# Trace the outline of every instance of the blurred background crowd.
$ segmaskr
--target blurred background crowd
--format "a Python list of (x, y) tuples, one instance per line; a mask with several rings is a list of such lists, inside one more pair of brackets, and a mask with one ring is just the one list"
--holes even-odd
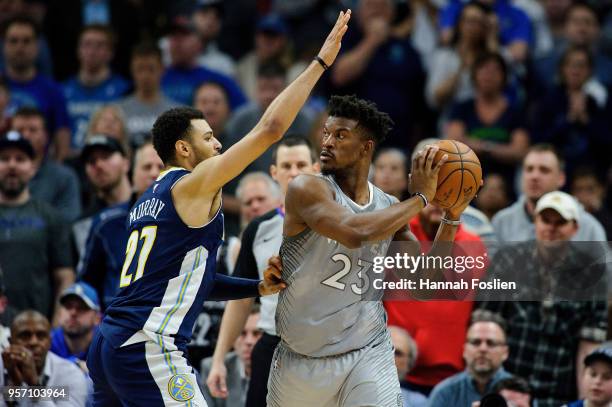
[[(29, 335), (40, 376), (49, 363), (48, 348), (82, 367), (92, 330), (117, 290), (125, 251), (125, 220), (132, 203), (157, 177), (163, 166), (150, 141), (150, 129), (157, 116), (169, 108), (187, 105), (201, 110), (225, 149), (231, 147), (255, 125), (271, 101), (311, 62), (341, 9), (351, 8), (354, 14), (337, 60), (325, 74), (286, 135), (289, 149), (303, 142), (312, 150), (297, 171), (316, 164), (329, 95), (351, 93), (374, 102), (395, 121), (393, 132), (378, 150), (370, 180), (386, 192), (405, 199), (411, 154), (436, 139), (458, 140), (470, 146), (481, 159), (486, 183), (465, 215), (456, 240), (476, 241), (488, 247), (494, 242), (527, 242), (535, 240), (573, 240), (606, 243), (612, 235), (611, 155), (612, 133), (612, 0), (176, 0), (0, 0), (0, 269), (0, 347), (7, 352), (17, 343), (20, 330), (44, 325), (48, 335)], [(414, 405), (469, 405), (505, 378), (508, 391), (525, 394), (542, 406), (563, 404), (586, 394), (584, 379), (597, 367), (608, 371), (605, 380), (612, 383), (612, 357), (600, 349), (585, 367), (584, 358), (607, 338), (607, 303), (551, 304), (500, 309), (485, 303), (447, 302), (388, 302), (389, 322), (398, 328), (394, 334), (401, 380)], [(268, 151), (222, 191), (227, 235), (218, 260), (220, 272), (233, 274), (243, 229), (254, 219), (282, 205), (284, 192), (281, 170), (294, 171), (278, 152)], [(225, 303), (207, 303), (195, 327), (189, 355), (195, 367), (212, 354)], [(429, 206), (410, 223), (415, 236), (424, 242), (432, 240), (442, 213)], [(470, 404), (440, 398), (445, 392), (432, 388), (449, 377), (459, 384), (452, 395), (462, 394)], [(254, 328), (235, 346), (246, 364), (258, 330)], [(562, 195), (545, 207), (536, 205), (542, 196), (559, 190)], [(601, 392), (612, 401), (612, 386)], [(453, 375), (468, 375), (465, 383)], [(477, 373), (484, 362), (487, 374)]]

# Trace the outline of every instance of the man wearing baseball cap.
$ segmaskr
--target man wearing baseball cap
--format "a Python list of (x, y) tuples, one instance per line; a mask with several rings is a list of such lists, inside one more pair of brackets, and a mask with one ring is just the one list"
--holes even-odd
[(73, 231), (75, 242), (79, 255), (83, 255), (87, 238), (89, 234), (93, 216), (110, 206), (117, 205), (129, 201), (132, 191), (128, 175), (130, 163), (124, 148), (117, 139), (102, 134), (97, 134), (88, 138), (81, 152), (81, 160), (84, 166), (88, 184), (93, 187), (95, 195), (84, 210), (82, 218), (73, 225)]
[(501, 247), (491, 261), (487, 274), (491, 282), (497, 278), (517, 283), (517, 287), (510, 295), (499, 290), (485, 295), (481, 307), (500, 314), (508, 321), (507, 341), (510, 354), (503, 366), (517, 376), (529, 378), (535, 400), (540, 407), (556, 407), (576, 399), (578, 394), (578, 378), (582, 378), (584, 366), (581, 362), (587, 354), (605, 340), (607, 331), (607, 311), (604, 255), (598, 242), (571, 242), (580, 227), (580, 210), (575, 199), (568, 194), (560, 191), (554, 191), (543, 195), (537, 202), (534, 212), (535, 240)]
[(51, 335), (51, 351), (59, 356), (75, 363), (86, 372), (85, 362), (89, 345), (100, 321), (100, 308), (98, 296), (95, 289), (85, 282), (77, 282), (63, 291), (59, 299), (60, 307), (59, 327), (52, 330)]
[(34, 159), (34, 150), (31, 144), (28, 140), (21, 136), (21, 134), (15, 131), (10, 131), (3, 135), (0, 139), (0, 150), (4, 150), (10, 148), (15, 148), (25, 153), (30, 159)]
[(131, 193), (131, 188), (128, 177), (129, 167), (130, 163), (124, 148), (118, 140), (106, 135), (100, 134), (92, 136), (86, 141), (81, 153), (81, 161), (83, 162), (88, 180), (93, 187), (97, 198), (89, 207), (85, 209), (84, 217), (92, 215), (109, 206), (117, 204), (128, 200)]
[(65, 288), (74, 282), (74, 273), (72, 269), (72, 258), (69, 229), (58, 212), (45, 202), (32, 197), (30, 191), (29, 182), (34, 175), (34, 150), (30, 142), (18, 132), (11, 131), (0, 137), (0, 263), (4, 272), (6, 295), (11, 313), (27, 310), (36, 310), (51, 320), (54, 312), (53, 306), (56, 296)]
[(567, 407), (606, 407), (612, 405), (612, 349), (610, 342), (596, 349), (585, 357), (584, 361), (585, 369), (582, 378), (583, 382), (582, 384), (586, 395), (585, 399), (575, 401), (567, 405)]
[(578, 229), (579, 209), (577, 201), (570, 195), (561, 191), (553, 191), (542, 196), (538, 201), (535, 210), (535, 224), (536, 240), (545, 245), (556, 245), (568, 241), (577, 233)]

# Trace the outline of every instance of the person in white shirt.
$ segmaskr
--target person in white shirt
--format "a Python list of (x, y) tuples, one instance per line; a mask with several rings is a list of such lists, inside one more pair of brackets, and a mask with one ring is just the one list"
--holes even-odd
[[(50, 331), (51, 327), (46, 317), (34, 310), (26, 310), (17, 315), (11, 326), (11, 333), (10, 346), (2, 352), (3, 365), (6, 370), (2, 381), (4, 385), (24, 388), (32, 386), (56, 387), (60, 390), (65, 389), (64, 397), (60, 395), (56, 398), (39, 400), (35, 403), (30, 399), (21, 399), (17, 401), (17, 406), (67, 406), (81, 407), (85, 406), (88, 395), (88, 388), (85, 375), (72, 363), (57, 356), (49, 351), (51, 342), (50, 337)], [(0, 407), (6, 401), (0, 400)]]

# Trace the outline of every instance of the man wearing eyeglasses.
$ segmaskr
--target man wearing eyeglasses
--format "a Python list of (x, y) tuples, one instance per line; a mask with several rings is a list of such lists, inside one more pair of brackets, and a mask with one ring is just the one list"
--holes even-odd
[(500, 315), (484, 310), (478, 310), (472, 313), (465, 341), (463, 354), (466, 364), (466, 369), (462, 372), (452, 376), (439, 383), (433, 390), (430, 396), (429, 407), (443, 407), (448, 406), (469, 407), (491, 391), (497, 382), (512, 376), (502, 368), (502, 363), (508, 358), (508, 348), (506, 344), (505, 321)]

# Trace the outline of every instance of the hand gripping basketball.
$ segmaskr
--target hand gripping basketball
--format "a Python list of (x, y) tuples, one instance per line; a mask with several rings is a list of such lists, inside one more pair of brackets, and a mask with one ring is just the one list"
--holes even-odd
[(441, 167), (438, 174), (437, 188), (435, 196), (432, 202), (436, 205), (444, 209), (465, 208), (474, 197), (478, 191), (482, 183), (482, 171), (479, 159), (474, 152), (466, 145), (458, 141), (446, 140), (441, 140), (433, 144), (439, 148), (434, 158), (434, 163), (440, 161), (444, 155), (448, 157)]
[(436, 161), (433, 160), (438, 152), (438, 146), (429, 145), (424, 149), (416, 153), (412, 161), (409, 186), (409, 192), (413, 194), (418, 192), (424, 195), (430, 203), (434, 198), (436, 191), (439, 171), (446, 161), (446, 154), (444, 154)]

